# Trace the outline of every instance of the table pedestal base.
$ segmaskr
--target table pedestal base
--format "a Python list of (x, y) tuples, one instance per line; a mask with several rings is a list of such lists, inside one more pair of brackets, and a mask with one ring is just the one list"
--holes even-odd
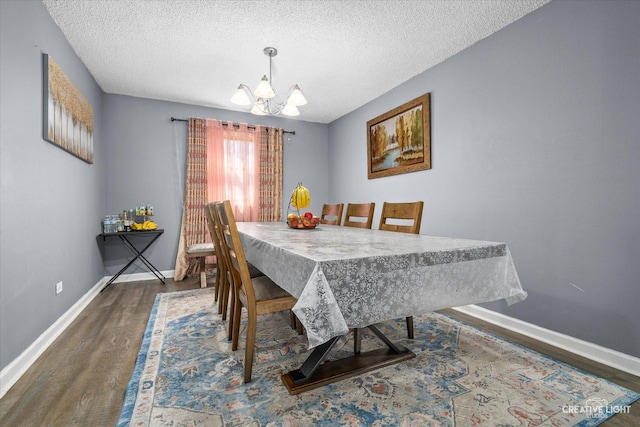
[(368, 326), (388, 347), (363, 353), (359, 352), (359, 331), (355, 331), (354, 335), (355, 347), (355, 355), (323, 363), (333, 346), (340, 337), (336, 337), (317, 347), (314, 350), (300, 368), (289, 372), (280, 377), (291, 395), (294, 395), (357, 375), (417, 357), (414, 353), (402, 346), (391, 342), (374, 326)]
[(283, 382), (292, 396), (313, 389), (363, 373), (401, 362), (416, 357), (414, 353), (408, 350), (404, 353), (398, 354), (387, 348), (383, 348), (378, 350), (357, 354), (349, 357), (328, 362), (321, 365), (310, 379), (298, 385), (295, 384), (293, 379), (297, 370), (288, 373), (281, 376)]

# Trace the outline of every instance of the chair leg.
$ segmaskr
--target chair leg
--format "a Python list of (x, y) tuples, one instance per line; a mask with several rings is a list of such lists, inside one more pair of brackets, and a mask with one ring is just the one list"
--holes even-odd
[(225, 288), (227, 285), (226, 281), (220, 281), (224, 283), (222, 283), (220, 290), (218, 294), (218, 314), (222, 314), (223, 312), (223, 302), (224, 298)]
[(227, 327), (227, 340), (231, 341), (236, 330), (235, 326), (236, 314), (236, 301), (235, 296), (232, 289), (229, 298), (229, 324)]
[(297, 325), (298, 321), (293, 311), (291, 310), (289, 311), (290, 317), (290, 325), (292, 329), (297, 329)]
[(229, 324), (229, 339), (231, 339), (231, 325), (234, 319), (235, 307), (236, 301), (235, 296), (233, 292), (233, 288), (229, 284), (229, 282), (225, 282), (224, 286), (222, 289), (222, 296), (219, 298), (222, 298), (222, 320), (228, 320)]
[(406, 317), (406, 321), (408, 337), (410, 339), (414, 339), (414, 329), (413, 316), (408, 316), (410, 317)]
[(234, 320), (235, 320), (236, 301), (235, 290), (230, 286), (230, 291), (229, 302), (230, 306), (228, 314), (228, 340), (231, 341), (233, 337), (235, 329), (235, 324)]
[(201, 288), (205, 288), (207, 287), (206, 274), (206, 257), (201, 257), (199, 258), (200, 262), (200, 280)]
[(228, 312), (228, 291), (226, 287), (221, 290), (221, 294), (219, 302), (219, 312), (221, 313), (222, 321), (227, 320)]
[(255, 312), (248, 312), (248, 318), (247, 335), (245, 353), (244, 379), (244, 383), (248, 383), (251, 381), (252, 373), (252, 368), (254, 356), (256, 334), (257, 322), (257, 317)]
[[(231, 294), (228, 296), (229, 302), (229, 307), (228, 314), (229, 312), (228, 321), (228, 340), (232, 340), (234, 335), (236, 320), (236, 305), (240, 304), (235, 293), (235, 289), (227, 283), (224, 285), (227, 286), (227, 290), (224, 292), (228, 292)], [(239, 319), (237, 322), (239, 323)]]
[(216, 268), (216, 274), (214, 292), (214, 301), (218, 302), (220, 295), (220, 289), (221, 283), (220, 279), (221, 273), (221, 267), (219, 263)]
[(361, 342), (362, 334), (360, 329), (358, 328), (354, 328), (353, 330), (354, 350), (354, 354), (360, 354), (361, 350)]
[(220, 290), (219, 294), (218, 305), (218, 313), (222, 315), (222, 320), (226, 320), (227, 313), (226, 313), (224, 309), (225, 307), (225, 299), (227, 291), (226, 286), (227, 288), (227, 283), (223, 283)]
[(302, 324), (292, 310), (289, 311), (290, 315), (290, 324), (291, 328), (297, 331), (298, 335), (302, 335), (304, 332), (304, 328)]
[(228, 298), (229, 294), (229, 285), (231, 278), (229, 273), (226, 269), (221, 273), (224, 277), (221, 280), (221, 285), (219, 294), (218, 305), (218, 314), (222, 314), (223, 320), (226, 320), (226, 314), (224, 311), (227, 307), (226, 303), (225, 298)]
[(231, 337), (232, 339), (232, 351), (236, 351), (238, 349), (238, 345), (240, 330), (240, 325), (242, 305), (241, 301), (239, 299), (235, 293), (235, 288), (234, 291), (234, 299), (233, 306), (234, 306), (233, 313), (233, 321), (231, 322), (233, 330)]
[[(222, 319), (225, 320), (227, 319), (227, 315), (229, 313), (229, 309), (230, 291), (231, 287), (229, 285), (227, 281), (223, 287), (221, 294), (222, 312)], [(229, 314), (229, 318), (231, 315)]]

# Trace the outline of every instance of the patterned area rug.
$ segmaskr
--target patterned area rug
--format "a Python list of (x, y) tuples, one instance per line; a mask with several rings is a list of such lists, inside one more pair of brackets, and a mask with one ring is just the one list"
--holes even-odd
[[(503, 426), (593, 426), (618, 413), (621, 418), (640, 395), (604, 380), (440, 314), (435, 313), (415, 318), (415, 340), (407, 340), (404, 321), (386, 323), (379, 328), (391, 339), (408, 347), (416, 354), (416, 358), (294, 396), (289, 395), (279, 376), (298, 367), (307, 356), (306, 339), (290, 328), (288, 314), (284, 313), (260, 317), (252, 383), (243, 384), (244, 347), (233, 353), (226, 338), (226, 324), (217, 313), (211, 288), (159, 294), (151, 314), (140, 353), (128, 387), (118, 426), (321, 426), (461, 426), (480, 425)], [(377, 339), (365, 332), (362, 344), (363, 351), (381, 346)], [(334, 356), (343, 357), (354, 345), (349, 340)]]

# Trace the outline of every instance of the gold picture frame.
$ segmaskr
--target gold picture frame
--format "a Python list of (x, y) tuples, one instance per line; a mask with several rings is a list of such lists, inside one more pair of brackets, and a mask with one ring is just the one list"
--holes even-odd
[(53, 144), (90, 164), (93, 164), (93, 149), (94, 115), (92, 106), (55, 62), (52, 57), (44, 53), (42, 59), (43, 69), (43, 139)]
[(430, 93), (427, 93), (367, 122), (367, 143), (368, 177), (370, 179), (418, 171), (431, 169), (430, 101)]

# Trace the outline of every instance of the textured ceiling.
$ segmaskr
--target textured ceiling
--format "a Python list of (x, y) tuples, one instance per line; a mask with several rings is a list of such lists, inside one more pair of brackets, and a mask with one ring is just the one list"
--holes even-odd
[(309, 103), (301, 108), (300, 120), (328, 123), (350, 112), (545, 4), (550, 0), (378, 0), (302, 1), (120, 0), (43, 0), (50, 14), (104, 92), (242, 111), (249, 108), (235, 106), (228, 101), (240, 82), (254, 89), (263, 74), (269, 75), (269, 61), (262, 49), (268, 45), (279, 49), (272, 66), (272, 84), (277, 94), (283, 96), (292, 84), (299, 83)]

